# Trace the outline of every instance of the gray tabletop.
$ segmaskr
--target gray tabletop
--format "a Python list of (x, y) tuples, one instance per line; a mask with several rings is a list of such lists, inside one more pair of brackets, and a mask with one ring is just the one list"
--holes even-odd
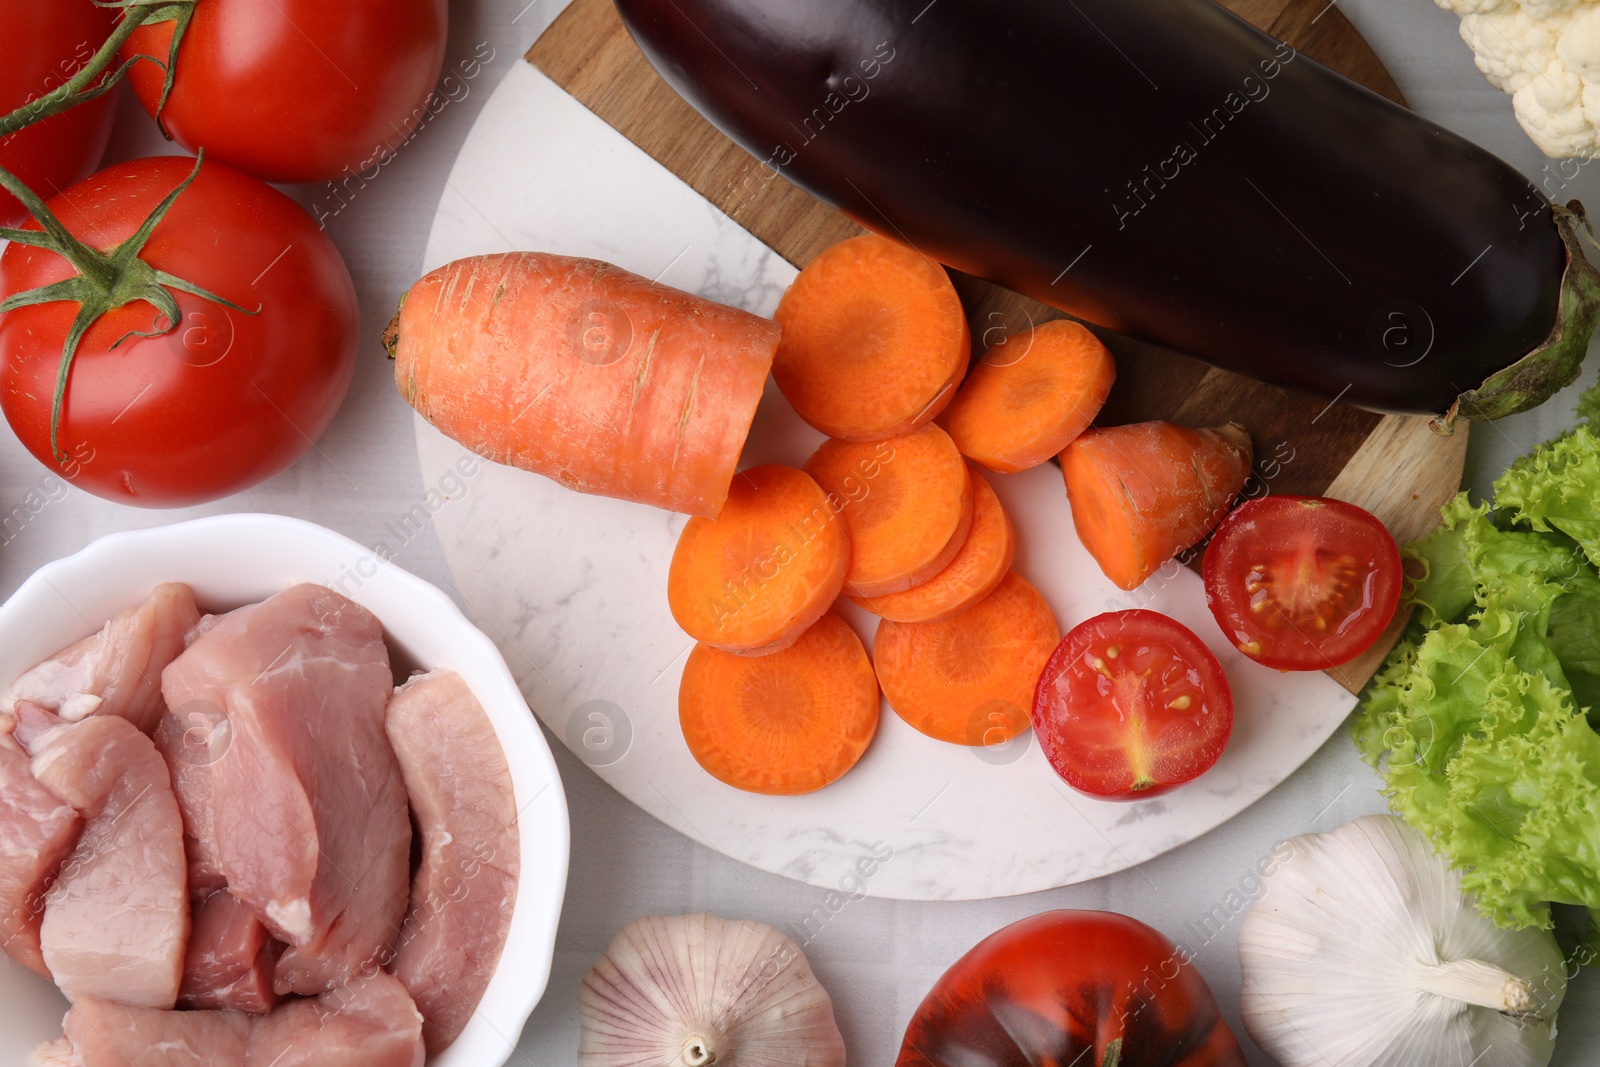
[[(493, 87), (554, 16), (562, 0), (452, 0), (450, 62), (493, 49), (493, 61), (327, 225), (355, 277), (368, 342), (346, 405), (317, 448), (289, 471), (258, 488), (202, 508), (162, 513), (125, 508), (75, 491), (0, 536), (0, 591), (8, 595), (37, 567), (112, 531), (231, 511), (268, 511), (307, 517), (370, 545), (381, 538), (384, 525), (422, 501), (424, 489), (415, 458), (412, 413), (396, 392), (376, 337), (402, 292), (416, 277), (436, 203), (456, 152)], [(832, 996), (852, 1063), (892, 1063), (905, 1025), (929, 985), (979, 938), (1021, 917), (1059, 907), (1111, 908), (1137, 917), (1174, 937), (1211, 914), (1279, 840), (1383, 809), (1376, 776), (1359, 761), (1341, 730), (1309, 762), (1246, 812), (1190, 844), (1132, 870), (1080, 885), (1022, 897), (963, 903), (911, 903), (869, 898), (850, 903), (809, 942), (805, 953)], [(794, 929), (823, 901), (824, 891), (748, 868), (688, 840), (634, 808), (552, 739), (573, 814), (571, 872), (552, 979), (520, 1042), (518, 1062), (541, 1065), (572, 1062), (578, 1039), (576, 985), (619, 927), (639, 915), (708, 911)], [(1485, 82), (1457, 33), (1457, 18), (1423, 0), (1342, 0), (1340, 7), (1373, 44), (1415, 109), (1490, 149), (1538, 180), (1560, 178), (1516, 125), (1508, 98)], [(1481, 489), (1522, 450), (1570, 423), (1573, 395), (1563, 395), (1536, 411), (1475, 430), (1469, 456), (1468, 485)], [(1573, 1065), (1600, 1060), (1600, 982), (1585, 974), (1568, 994), (1555, 1063)], [(1272, 1062), (1245, 1039), (1237, 1011), (1236, 919), (1198, 950), (1197, 962), (1255, 1065)], [(0, 441), (0, 516), (21, 503), (47, 473), (8, 433)], [(169, 151), (132, 100), (124, 98), (112, 159)], [(448, 575), (432, 530), (405, 543), (395, 562), (437, 583)], [(1600, 204), (1600, 170), (1584, 170), (1557, 192)], [(328, 189), (289, 189), (302, 203), (332, 203)], [(1591, 358), (1583, 381), (1592, 382), (1600, 362)]]

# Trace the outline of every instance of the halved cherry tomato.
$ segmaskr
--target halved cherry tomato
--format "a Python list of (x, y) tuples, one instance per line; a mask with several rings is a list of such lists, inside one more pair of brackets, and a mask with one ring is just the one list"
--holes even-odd
[(1337, 666), (1364, 652), (1385, 631), (1398, 605), (1404, 576), (1397, 544), (1377, 517), (1354, 505), (1330, 498), (1267, 496), (1242, 504), (1220, 524), (1204, 556), (1204, 581), (1208, 604), (1223, 632), (1248, 657), (1279, 670), (1316, 670)]
[(1042, 749), (1054, 769), (1072, 788), (1102, 799), (1133, 800), (1157, 796), (1199, 776), (1218, 760), (1230, 736), (1234, 714), (1231, 690), (1218, 660), (1195, 634), (1176, 620), (1154, 611), (1135, 609), (1101, 614), (1078, 625), (1061, 642), (1044, 668), (1035, 695), (1032, 721)]

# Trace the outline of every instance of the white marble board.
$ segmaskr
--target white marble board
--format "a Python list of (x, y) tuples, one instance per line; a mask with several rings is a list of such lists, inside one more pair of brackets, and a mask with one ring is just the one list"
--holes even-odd
[[(678, 731), (675, 688), (691, 641), (672, 621), (665, 596), (667, 566), (683, 518), (644, 506), (575, 494), (536, 475), (479, 461), (418, 418), (415, 431), (425, 485), (440, 489), (434, 519), (460, 600), (499, 645), (538, 717), (609, 784), (660, 821), (736, 860), (821, 887), (851, 892), (863, 860), (873, 869), (872, 894), (901, 899), (971, 899), (1027, 893), (1123, 870), (1195, 838), (1259, 800), (1310, 756), (1345, 719), (1354, 699), (1325, 674), (1281, 674), (1247, 661), (1228, 645), (1206, 610), (1198, 576), (1174, 565), (1131, 595), (1112, 587), (1077, 542), (1057, 468), (990, 478), (1019, 530), (1018, 571), (1045, 594), (1064, 630), (1110, 607), (1148, 606), (1170, 613), (1204, 637), (1225, 665), (1236, 697), (1236, 729), (1222, 761), (1202, 779), (1165, 797), (1128, 805), (1076, 795), (1055, 776), (1029, 734), (1001, 750), (971, 750), (926, 739), (885, 708), (879, 733), (860, 765), (838, 782), (810, 796), (778, 798), (741, 793), (711, 778), (695, 764)], [(518, 62), (485, 106), (453, 167), (433, 224), (423, 270), (472, 254), (529, 248), (601, 258), (672, 285), (769, 315), (795, 269), (533, 68)], [(770, 383), (742, 463), (803, 462), (822, 437), (801, 423)], [(843, 613), (870, 647), (874, 619), (846, 604)], [(892, 851), (895, 863), (872, 864)]]

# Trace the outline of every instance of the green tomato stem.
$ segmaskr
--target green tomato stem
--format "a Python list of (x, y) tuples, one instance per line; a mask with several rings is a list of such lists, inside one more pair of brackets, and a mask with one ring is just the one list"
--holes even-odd
[[(0, 137), (5, 137), (99, 96), (113, 88), (131, 64), (142, 58), (158, 62), (154, 57), (137, 56), (120, 65), (108, 76), (102, 78), (123, 44), (143, 25), (176, 20), (185, 28), (195, 0), (126, 0), (104, 6), (123, 7), (127, 13), (117, 24), (113, 32), (91, 59), (70, 78), (52, 91), (25, 103), (0, 119)], [(163, 103), (172, 77), (170, 56), (167, 66), (167, 85), (163, 93)], [(175, 35), (173, 52), (178, 43)]]
[(69, 459), (59, 444), (59, 430), (70, 370), (83, 336), (98, 319), (112, 310), (140, 301), (150, 304), (156, 312), (151, 331), (131, 331), (112, 344), (113, 349), (130, 337), (154, 337), (176, 329), (181, 317), (173, 290), (185, 292), (252, 316), (261, 309), (249, 309), (151, 266), (139, 256), (153, 232), (185, 189), (198, 177), (203, 161), (203, 149), (189, 175), (163, 199), (133, 234), (108, 251), (102, 252), (75, 238), (28, 187), (0, 166), (0, 185), (24, 203), (44, 227), (44, 232), (0, 228), (0, 236), (18, 243), (51, 251), (67, 259), (77, 272), (72, 277), (14, 295), (0, 303), (0, 315), (22, 307), (57, 301), (75, 302), (80, 305), (64, 342), (52, 405), (50, 440), (52, 455), (63, 465)]
[[(73, 236), (37, 194), (4, 167), (0, 167), (0, 186), (21, 202), (42, 228), (38, 231), (0, 227), (0, 239), (53, 252), (65, 258), (76, 271), (72, 277), (0, 300), (0, 316), (22, 307), (57, 301), (76, 302), (79, 306), (63, 344), (52, 405), (49, 446), (58, 464), (69, 460), (59, 444), (60, 425), (71, 367), (82, 339), (95, 322), (110, 311), (143, 300), (156, 310), (150, 331), (129, 331), (110, 346), (115, 348), (131, 337), (157, 337), (178, 327), (181, 315), (173, 291), (185, 292), (251, 315), (257, 313), (149, 265), (139, 256), (153, 232), (180, 194), (198, 177), (204, 154), (202, 149), (189, 176), (169, 193), (134, 234), (103, 253)], [(59, 87), (0, 117), (0, 139), (102, 95), (115, 87), (134, 62), (144, 59), (163, 65), (166, 74), (155, 120), (170, 140), (160, 116), (172, 88), (177, 52), (191, 21), (196, 0), (94, 0), (98, 5), (124, 11), (110, 36), (83, 67)], [(176, 22), (166, 61), (138, 54), (106, 74), (117, 54), (138, 28), (167, 21)]]

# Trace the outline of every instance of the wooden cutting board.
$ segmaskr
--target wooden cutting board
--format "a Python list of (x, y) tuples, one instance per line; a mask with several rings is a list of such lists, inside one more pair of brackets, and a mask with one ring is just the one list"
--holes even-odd
[[(1334, 496), (1359, 504), (1380, 517), (1401, 543), (1420, 537), (1437, 523), (1440, 507), (1461, 484), (1468, 433), (1464, 425), (1451, 437), (1437, 436), (1425, 418), (1384, 416), (1286, 391), (1207, 366), (1188, 357), (1095, 328), (1118, 360), (1118, 382), (1099, 421), (1109, 424), (1160, 418), (1195, 426), (1237, 421), (1248, 427), (1257, 448), (1255, 479), (1246, 492)], [(531, 48), (526, 59), (791, 263), (802, 267), (827, 245), (864, 231), (837, 211), (788, 182), (758, 180), (759, 162), (702, 118), (659, 77), (633, 43), (610, 0), (575, 0)], [(1366, 42), (1330, 0), (1224, 0), (1224, 6), (1318, 61), (1397, 102), (1405, 103), (1395, 83)], [(968, 310), (975, 341), (1062, 316), (1061, 312), (979, 279), (958, 274), (955, 281)], [(1372, 675), (1392, 642), (1392, 636), (1363, 657), (1330, 673), (1354, 692)]]

